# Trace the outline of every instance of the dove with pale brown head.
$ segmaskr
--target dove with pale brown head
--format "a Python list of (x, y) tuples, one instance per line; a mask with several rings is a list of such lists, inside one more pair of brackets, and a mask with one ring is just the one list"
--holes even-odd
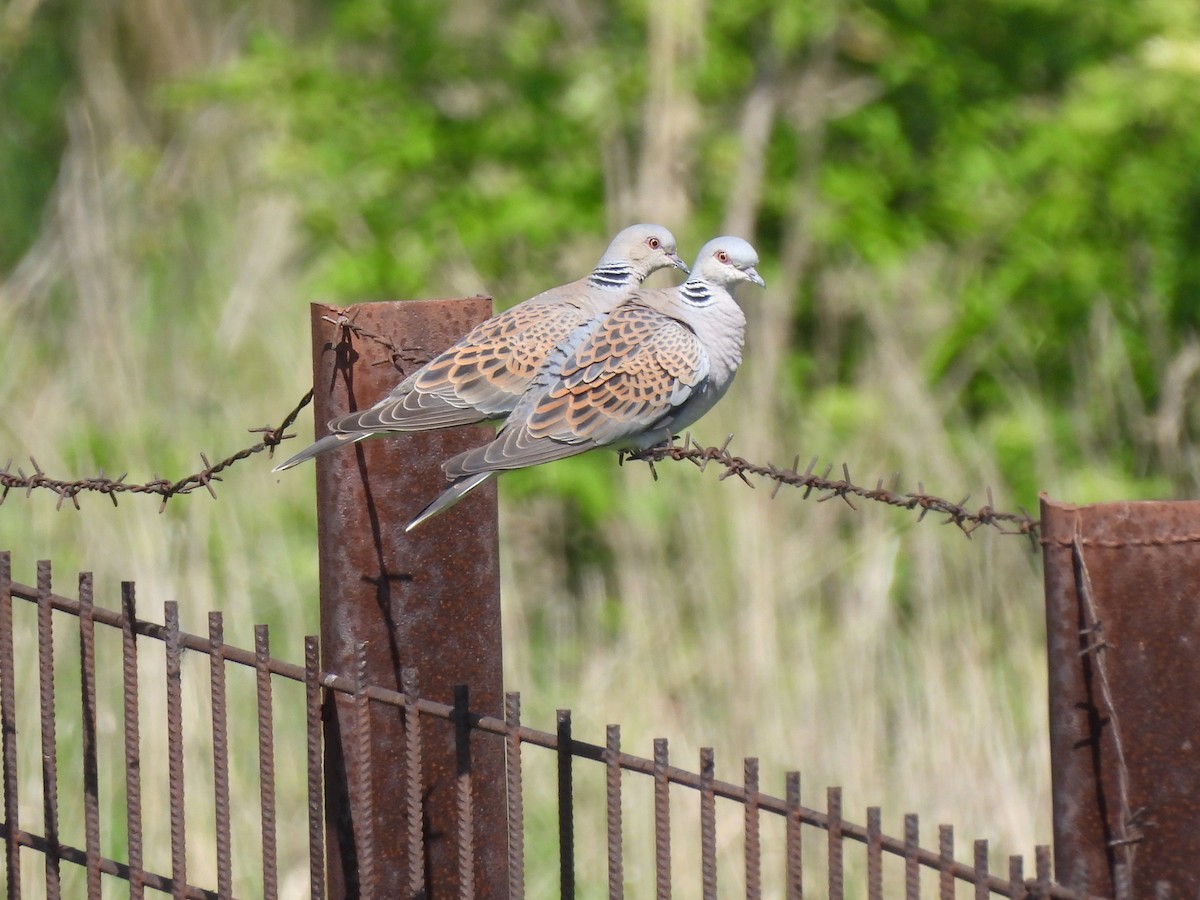
[(407, 531), (448, 508), (497, 472), (530, 466), (579, 454), (594, 448), (643, 449), (665, 441), (699, 419), (726, 393), (740, 364), (746, 320), (731, 291), (742, 281), (765, 286), (757, 271), (758, 255), (750, 244), (741, 238), (725, 235), (704, 245), (687, 281), (676, 288), (637, 291), (596, 324), (581, 327), (555, 351), (492, 442), (451, 458), (442, 468), (454, 483), (407, 525)]
[(578, 327), (606, 313), (641, 286), (650, 273), (672, 266), (689, 271), (677, 254), (675, 237), (664, 226), (638, 223), (619, 232), (589, 276), (539, 294), (475, 326), (465, 337), (410, 375), (373, 407), (331, 420), (327, 425), (331, 432), (275, 468), (278, 472), (339, 446), (388, 433), (423, 431), (502, 418), (512, 411), (555, 347)]

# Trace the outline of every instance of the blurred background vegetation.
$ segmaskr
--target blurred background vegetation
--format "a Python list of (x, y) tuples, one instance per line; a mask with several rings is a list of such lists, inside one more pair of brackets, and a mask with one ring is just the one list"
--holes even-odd
[[(741, 233), (758, 247), (769, 290), (747, 294), (747, 361), (729, 399), (694, 430), (756, 461), (843, 460), (863, 482), (894, 473), (953, 499), (991, 487), (999, 508), (1036, 507), (1038, 491), (1076, 502), (1196, 493), (1198, 412), (1191, 388), (1200, 371), (1200, 8), (1187, 0), (1075, 3), (1058, 0), (812, 0), (808, 2), (391, 0), (209, 0), (6, 0), (0, 21), (0, 459), (33, 457), (55, 476), (180, 474), (252, 442), (243, 429), (278, 421), (308, 386), (306, 302), (491, 294), (503, 306), (588, 271), (616, 228), (641, 219), (667, 224), (688, 256), (714, 233)], [(825, 784), (845, 785), (847, 812), (883, 803), (888, 831), (910, 810), (1013, 853), (1050, 840), (1039, 559), (1021, 539), (981, 533), (972, 541), (897, 511), (817, 505), (665, 464), (659, 481), (604, 454), (502, 478), (506, 681), (526, 694), (526, 721), (549, 729), (554, 707), (576, 706), (576, 735), (600, 742), (605, 721), (622, 721), (626, 747), (649, 756), (651, 737), (668, 736), (684, 765), (701, 745), (717, 747), (718, 776), (737, 781), (741, 755), (762, 756), (766, 789), (781, 793), (783, 770), (801, 767), (811, 804)], [(250, 646), (253, 621), (272, 623), (277, 653), (299, 659), (300, 635), (317, 631), (312, 470), (275, 476), (261, 457), (230, 472), (218, 499), (180, 498), (159, 516), (154, 501), (83, 499), (84, 512), (54, 512), (53, 496), (11, 497), (0, 511), (0, 546), (14, 550), (17, 579), (32, 583), (34, 559), (53, 557), (64, 593), (79, 568), (96, 571), (101, 604), (115, 606), (118, 580), (137, 579), (145, 616), (158, 619), (162, 599), (184, 600), (184, 628), (202, 632), (205, 610), (226, 611), (230, 642)], [(554, 886), (552, 784), (530, 813), (532, 889), (537, 897)], [(297, 891), (304, 883), (304, 834), (282, 839)], [(598, 843), (580, 869), (600, 886), (604, 860)], [(105, 846), (118, 854), (124, 828), (115, 802)], [(124, 791), (116, 753), (105, 763), (114, 800)], [(649, 835), (650, 820), (627, 816), (632, 840)], [(628, 874), (635, 892), (653, 870), (632, 862)], [(681, 885), (699, 868), (680, 848)], [(196, 846), (193, 872), (211, 864), (211, 850)], [(237, 876), (253, 895), (254, 857)]]

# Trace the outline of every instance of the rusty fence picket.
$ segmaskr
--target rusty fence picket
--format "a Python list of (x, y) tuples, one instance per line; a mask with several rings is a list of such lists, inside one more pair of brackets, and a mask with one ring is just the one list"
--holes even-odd
[(95, 638), (93, 594), (93, 580), (89, 572), (79, 575), (81, 687), (81, 700), (83, 744), (83, 784), (87, 883), (89, 897), (100, 896), (100, 872), (97, 865), (100, 855), (100, 823), (98, 757)]
[[(131, 900), (140, 900), (144, 895), (143, 846), (142, 842), (139, 707), (139, 676), (135, 634), (136, 612), (135, 587), (130, 581), (122, 584), (122, 610), (118, 623), (122, 636), (122, 679), (124, 736), (123, 747), (126, 776), (126, 819), (129, 874)], [(50, 597), (47, 585), (46, 604), (49, 610)], [(56, 834), (51, 840), (57, 844)]]
[(867, 872), (868, 896), (874, 900), (879, 900), (883, 897), (882, 888), (883, 883), (882, 864), (883, 860), (882, 851), (882, 811), (880, 807), (874, 806), (867, 809), (867, 829), (868, 833), (867, 848)]
[(16, 838), (20, 833), (18, 794), (16, 704), (13, 621), (13, 592), (11, 578), (11, 562), (9, 554), (0, 552), (0, 741), (2, 745), (4, 826), (6, 841), (6, 873), (10, 897), (18, 896), (21, 875), (20, 844)]
[(314, 635), (305, 639), (305, 663), (303, 672), (306, 700), (306, 745), (310, 894), (312, 900), (325, 900), (325, 863), (324, 850), (325, 842), (323, 794), (324, 790), (323, 769), (321, 706), (321, 675), (319, 665), (319, 641)]
[[(524, 853), (524, 811), (520, 732), (520, 715), (521, 703), (519, 693), (507, 692), (505, 703), (505, 718), (507, 729), (506, 742), (507, 829), (509, 858), (508, 872), (510, 900), (523, 900), (525, 894), (524, 873), (525, 858)], [(415, 709), (415, 696), (410, 701), (410, 707)]]
[(270, 656), (269, 632), (266, 625), (256, 625), (255, 630), (255, 655), (260, 792), (260, 824), (263, 854), (263, 900), (276, 900), (279, 894), (276, 831), (276, 820), (273, 712), (273, 694), (269, 668)]
[(45, 885), (47, 897), (52, 900), (61, 896), (60, 872), (60, 860), (55, 848), (59, 842), (58, 815), (57, 732), (55, 713), (54, 656), (52, 612), (49, 602), (51, 583), (51, 564), (43, 559), (37, 565), (39, 685), (42, 762), (43, 818), (45, 830), (50, 849), (45, 856)]
[[(450, 836), (461, 872), (458, 894), (469, 898), (478, 877), (474, 863), (483, 841), (495, 838), (473, 828), (472, 749), (476, 742), (499, 741), (506, 747), (507, 813), (507, 896), (525, 894), (525, 773), (535, 766), (558, 777), (559, 878), (563, 896), (573, 896), (579, 874), (575, 852), (581, 846), (606, 848), (609, 897), (625, 896), (629, 860), (635, 851), (650, 860), (657, 898), (672, 897), (672, 871), (689, 859), (704, 896), (717, 896), (717, 885), (744, 875), (746, 896), (803, 896), (802, 831), (825, 834), (825, 895), (838, 898), (846, 892), (847, 859), (862, 860), (867, 897), (919, 896), (936, 883), (938, 897), (954, 898), (957, 885), (973, 885), (975, 896), (1083, 898), (1051, 880), (1049, 847), (1037, 847), (1034, 878), (1026, 878), (1023, 857), (1009, 857), (1005, 878), (990, 872), (987, 841), (974, 841), (972, 862), (955, 861), (953, 828), (937, 828), (937, 850), (921, 847), (918, 817), (905, 815), (902, 839), (883, 833), (879, 808), (868, 808), (864, 826), (844, 814), (840, 787), (827, 788), (824, 811), (802, 805), (799, 773), (788, 773), (783, 797), (764, 792), (756, 758), (745, 759), (737, 782), (720, 780), (713, 750), (702, 749), (697, 772), (671, 764), (666, 739), (656, 739), (650, 759), (622, 750), (620, 729), (609, 725), (602, 745), (575, 738), (569, 710), (560, 710), (553, 733), (522, 725), (519, 694), (507, 694), (504, 719), (471, 712), (465, 688), (450, 706), (419, 696), (417, 671), (404, 670), (403, 693), (364, 683), (360, 666), (345, 674), (320, 671), (317, 638), (306, 638), (303, 666), (272, 657), (266, 626), (256, 626), (253, 650), (227, 643), (220, 614), (210, 614), (206, 636), (182, 630), (176, 603), (165, 603), (163, 626), (137, 617), (132, 583), (122, 584), (119, 612), (94, 603), (91, 577), (81, 576), (78, 600), (52, 593), (49, 564), (39, 564), (37, 587), (12, 582), (10, 556), (0, 552), (0, 720), (3, 724), (4, 872), (9, 897), (20, 897), (23, 849), (43, 855), (46, 896), (58, 896), (66, 864), (85, 869), (89, 896), (99, 896), (102, 875), (128, 882), (130, 897), (143, 897), (146, 888), (180, 897), (236, 897), (235, 859), (248, 848), (233, 839), (229, 761), (236, 752), (227, 668), (240, 665), (253, 673), (263, 897), (280, 896), (278, 833), (305, 820), (276, 819), (276, 805), (295, 806), (278, 795), (275, 775), (276, 679), (304, 685), (307, 765), (307, 841), (310, 896), (324, 898), (326, 839), (353, 840), (358, 869), (353, 880), (367, 897), (374, 879), (372, 846), (387, 839), (408, 842), (408, 895), (424, 897), (423, 846), (422, 719), (439, 719), (453, 724), (458, 761), (457, 798), (459, 822)], [(342, 724), (352, 752), (366, 755), (372, 718), (389, 706), (404, 722), (405, 742), (394, 777), (401, 785), (408, 815), (418, 819), (400, 835), (371, 834), (364, 816), (349, 837), (324, 832), (321, 691), (341, 695), (355, 714)], [(159, 641), (166, 667), (170, 837), (169, 872), (149, 871), (145, 857), (145, 812), (139, 775), (144, 727), (139, 728), (138, 641)], [(128, 860), (103, 856), (101, 796), (96, 789), (98, 766), (96, 672), (116, 670), (98, 655), (97, 628), (112, 628), (120, 635), (123, 737)], [(18, 754), (13, 605), (18, 598), (36, 606), (44, 835), (26, 830), (18, 819)], [(183, 729), (211, 737), (216, 887), (203, 887), (188, 868), (188, 844), (196, 829), (186, 829)], [(56, 745), (53, 711), (53, 612), (78, 618), (84, 739), (78, 768), (62, 759)], [(207, 657), (211, 729), (186, 719), (182, 702), (185, 650)], [(64, 844), (57, 797), (74, 785), (76, 771), (82, 774), (84, 847)], [(628, 838), (632, 811), (624, 801), (640, 783), (652, 794), (652, 802), (635, 811), (654, 825), (649, 847), (633, 848)], [(671, 823), (680, 801), (679, 790), (698, 804), (700, 829), (685, 847), (672, 846)], [(729, 847), (727, 803), (740, 806), (742, 871), (725, 871), (716, 847)], [(577, 780), (593, 770), (604, 777), (604, 802), (594, 816), (576, 804)], [(373, 803), (371, 771), (361, 769), (352, 800), (359, 807)], [(885, 862), (890, 858), (903, 874), (899, 881), (885, 887)]]

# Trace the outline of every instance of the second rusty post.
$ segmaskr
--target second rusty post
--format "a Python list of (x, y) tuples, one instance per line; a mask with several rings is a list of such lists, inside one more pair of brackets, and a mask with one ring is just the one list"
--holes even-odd
[[(503, 705), (496, 501), (494, 486), (481, 489), (452, 510), (406, 535), (403, 526), (447, 484), (439, 464), (454, 454), (487, 441), (495, 432), (485, 425), (367, 440), (317, 457), (317, 485), (323, 669), (354, 679), (359, 645), (365, 645), (365, 681), (401, 692), (402, 670), (417, 669), (421, 696), (452, 705), (457, 685), (467, 685), (471, 711), (502, 717)], [(419, 833), (424, 841), (425, 900), (457, 896), (460, 882), (474, 883), (477, 897), (497, 896), (491, 886), (507, 884), (503, 742), (474, 740), (470, 756), (474, 872), (459, 872), (457, 786), (461, 784), (454, 723), (422, 716), (423, 822), (410, 822), (405, 790), (405, 734), (402, 710), (370, 703), (366, 730), (360, 727), (365, 705), (346, 695), (328, 696), (325, 705), (329, 892), (331, 897), (413, 897), (410, 839)], [(373, 405), (402, 379), (387, 344), (327, 321), (329, 307), (312, 305), (314, 405), (318, 436), (329, 418)], [(428, 359), (492, 312), (489, 298), (457, 300), (368, 303), (344, 311), (361, 330)], [(367, 779), (371, 790), (365, 804), (361, 793)]]
[(1055, 864), (1057, 881), (1083, 894), (1123, 897), (1197, 897), (1200, 887), (1200, 683), (1200, 501), (1122, 502), (1078, 507), (1043, 499), (1041, 504), (1045, 567)]

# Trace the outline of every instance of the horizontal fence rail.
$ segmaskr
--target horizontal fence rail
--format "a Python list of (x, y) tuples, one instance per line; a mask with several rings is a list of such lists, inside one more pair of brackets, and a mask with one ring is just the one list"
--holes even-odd
[[(234, 855), (250, 852), (232, 840), (231, 755), (257, 754), (261, 896), (280, 897), (278, 829), (295, 825), (278, 808), (299, 808), (300, 800), (278, 796), (275, 679), (303, 685), (308, 877), (310, 896), (325, 897), (321, 691), (347, 695), (355, 716), (341, 725), (345, 752), (360, 773), (349, 789), (353, 817), (348, 834), (327, 836), (353, 845), (360, 896), (371, 896), (374, 849), (384, 841), (408, 842), (408, 897), (426, 896), (423, 848), (422, 721), (428, 717), (452, 722), (458, 762), (456, 849), (460, 865), (459, 897), (471, 897), (476, 876), (473, 860), (485, 835), (476, 834), (471, 762), (474, 740), (503, 740), (506, 754), (508, 897), (526, 896), (526, 785), (534, 772), (554, 770), (558, 797), (559, 884), (564, 897), (576, 894), (576, 847), (605, 847), (609, 897), (625, 896), (627, 837), (632, 810), (623, 801), (623, 792), (637, 781), (653, 799), (640, 814), (653, 822), (652, 853), (655, 897), (671, 897), (683, 862), (699, 867), (702, 897), (718, 897), (718, 832), (730, 803), (740, 807), (745, 895), (800, 897), (811, 868), (811, 835), (824, 833), (826, 892), (831, 899), (844, 896), (847, 845), (862, 845), (868, 897), (901, 896), (884, 879), (885, 859), (903, 866), (903, 896), (955, 897), (958, 884), (973, 886), (973, 896), (1080, 898), (1051, 879), (1049, 847), (1037, 847), (1033, 877), (1026, 877), (1023, 858), (1012, 856), (1006, 872), (989, 871), (987, 841), (974, 841), (970, 864), (956, 860), (953, 828), (939, 826), (936, 850), (922, 847), (918, 817), (906, 816), (903, 838), (883, 834), (879, 808), (868, 808), (864, 826), (844, 818), (840, 788), (827, 788), (824, 810), (802, 805), (799, 773), (787, 773), (783, 797), (762, 792), (757, 759), (744, 759), (740, 783), (717, 779), (713, 750), (701, 750), (698, 772), (671, 763), (667, 740), (655, 740), (651, 759), (623, 751), (619, 726), (608, 726), (603, 745), (578, 740), (572, 735), (570, 711), (559, 711), (555, 733), (541, 731), (522, 724), (520, 695), (507, 693), (504, 719), (472, 713), (464, 689), (450, 706), (420, 697), (416, 671), (404, 670), (402, 693), (367, 684), (358, 674), (321, 672), (317, 638), (306, 638), (303, 666), (272, 657), (266, 626), (257, 626), (253, 651), (225, 643), (221, 614), (209, 613), (207, 636), (181, 630), (177, 603), (166, 603), (163, 625), (137, 618), (133, 583), (122, 585), (120, 611), (94, 605), (90, 575), (80, 575), (77, 599), (52, 592), (49, 563), (39, 563), (36, 587), (12, 582), (10, 555), (0, 552), (0, 721), (3, 727), (3, 833), (8, 897), (21, 897), (22, 870), (40, 854), (45, 896), (62, 896), (63, 862), (86, 870), (87, 896), (100, 896), (101, 875), (128, 882), (131, 897), (143, 897), (146, 888), (176, 897), (234, 897)], [(141, 783), (145, 684), (138, 652), (142, 638), (160, 642), (165, 666), (170, 872), (151, 871), (145, 864), (146, 786)], [(215, 886), (202, 887), (188, 866), (190, 830), (185, 784), (196, 786), (198, 775), (184, 769), (183, 732), (200, 726), (184, 717), (184, 650), (206, 657), (211, 737), (211, 767), (205, 772), (215, 818), (205, 840), (213, 843)], [(370, 770), (371, 720), (389, 706), (403, 717), (406, 743), (395, 774), (409, 825), (404, 834), (372, 834), (369, 807), (376, 802)], [(75, 618), (80, 637), (81, 759), (70, 761), (70, 775), (58, 751), (55, 675), (54, 629), (64, 622), (62, 615)], [(102, 855), (101, 821), (113, 821), (114, 813), (102, 809), (98, 780), (101, 746), (96, 737), (99, 717), (121, 721), (121, 741), (104, 745), (103, 752), (120, 754), (124, 768), (125, 859)], [(38, 736), (18, 741), (17, 647), (37, 642)], [(231, 737), (230, 667), (252, 670), (257, 748), (235, 746)], [(40, 754), (43, 834), (22, 827), (19, 752)], [(64, 843), (58, 799), (77, 786), (84, 799), (84, 846)], [(684, 806), (671, 788), (683, 789), (699, 806), (699, 840), (691, 848), (672, 841), (672, 820)], [(604, 778), (601, 821), (579, 817), (576, 782), (591, 766)], [(98, 709), (95, 685), (98, 672), (121, 681), (120, 711)], [(36, 636), (14, 633), (14, 599), (36, 605)], [(96, 626), (118, 632), (120, 662), (100, 656)], [(783, 845), (778, 872), (763, 863), (769, 830)]]

